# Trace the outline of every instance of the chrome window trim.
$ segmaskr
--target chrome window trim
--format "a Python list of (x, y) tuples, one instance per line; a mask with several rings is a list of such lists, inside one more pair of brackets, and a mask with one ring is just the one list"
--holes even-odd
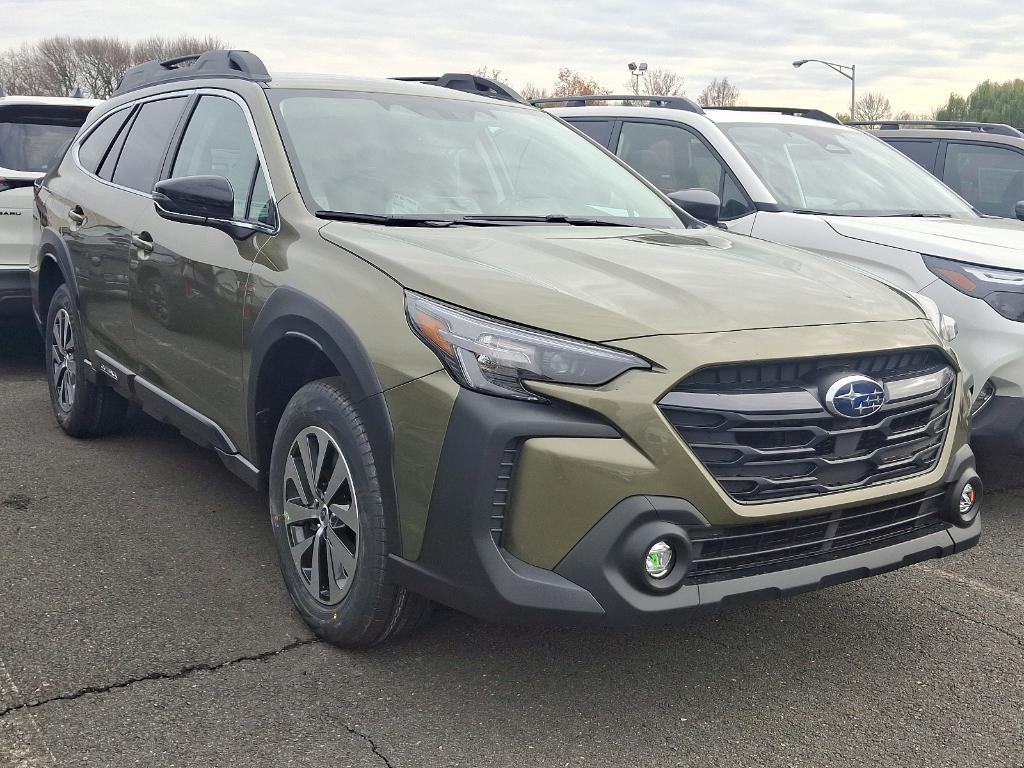
[(83, 134), (76, 139), (72, 147), (72, 157), (78, 169), (94, 180), (113, 188), (127, 192), (152, 200), (153, 194), (129, 188), (104, 179), (84, 168), (79, 157), (79, 147), (104, 121), (117, 112), (149, 102), (165, 99), (205, 95), (226, 98), (236, 103), (241, 109), (249, 128), (251, 138), (254, 143), (262, 174), (266, 182), (269, 198), (275, 209), (276, 223), (273, 227), (263, 223), (232, 219), (226, 223), (274, 236), (279, 233), (281, 224), (278, 209), (278, 202), (271, 177), (267, 168), (266, 158), (255, 123), (248, 105), (242, 97), (229, 90), (206, 87), (175, 91), (170, 91), (133, 100), (117, 107), (104, 114)]

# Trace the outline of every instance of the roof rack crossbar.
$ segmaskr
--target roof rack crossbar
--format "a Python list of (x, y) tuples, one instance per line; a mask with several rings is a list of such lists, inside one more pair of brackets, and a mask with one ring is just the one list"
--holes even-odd
[(708, 109), (735, 111), (744, 111), (774, 113), (826, 122), (834, 124), (842, 124), (840, 120), (834, 116), (821, 110), (810, 108), (778, 107), (764, 107), (760, 106), (756, 107), (746, 106), (715, 106)]
[(548, 97), (532, 99), (529, 103), (535, 106), (546, 104), (563, 104), (568, 107), (576, 107), (587, 106), (590, 102), (623, 101), (645, 102), (654, 107), (677, 109), (703, 115), (703, 109), (694, 101), (684, 96), (668, 96), (628, 94), (624, 95), (608, 94), (591, 94), (589, 95), (573, 95), (557, 97)]
[(392, 80), (408, 82), (418, 82), (507, 101), (523, 104), (529, 104), (526, 100), (514, 90), (497, 81), (476, 75), (464, 73), (446, 73), (440, 76), (425, 77), (405, 76), (391, 78)]
[(1024, 137), (1024, 132), (1008, 124), (968, 121), (946, 120), (915, 120), (882, 119), (871, 121), (848, 121), (847, 125), (864, 127), (869, 126), (877, 126), (882, 130), (897, 130), (901, 127), (931, 128), (970, 131), (1017, 137)]
[(213, 50), (198, 54), (189, 54), (160, 61), (153, 60), (131, 68), (126, 71), (113, 95), (118, 95), (154, 85), (177, 81), (204, 78), (237, 78), (262, 83), (270, 82), (271, 77), (261, 59), (250, 51), (236, 50)]

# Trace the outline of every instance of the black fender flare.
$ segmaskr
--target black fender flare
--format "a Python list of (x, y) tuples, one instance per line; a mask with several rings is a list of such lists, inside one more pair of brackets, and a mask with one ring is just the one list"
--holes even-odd
[(68, 287), (76, 306), (81, 310), (79, 285), (67, 245), (59, 233), (54, 228), (48, 226), (41, 228), (38, 252), (40, 270), (32, 271), (30, 279), (33, 298), (33, 312), (39, 324), (45, 320), (39, 316), (39, 280), (44, 262), (48, 259), (53, 260), (62, 273), (65, 283)]
[(258, 448), (255, 438), (258, 433), (257, 386), (265, 357), (276, 343), (288, 337), (302, 338), (319, 348), (334, 366), (353, 400), (359, 406), (371, 443), (374, 460), (378, 470), (384, 509), (389, 518), (392, 552), (401, 552), (400, 531), (393, 467), (393, 427), (381, 385), (365, 348), (351, 327), (326, 305), (309, 295), (287, 286), (275, 289), (259, 312), (250, 332), (250, 360), (246, 401), (251, 455), (259, 462)]

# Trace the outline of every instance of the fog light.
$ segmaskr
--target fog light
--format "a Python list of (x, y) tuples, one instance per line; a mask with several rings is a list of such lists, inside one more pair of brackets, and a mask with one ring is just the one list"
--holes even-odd
[(668, 575), (672, 569), (675, 557), (673, 549), (666, 541), (658, 541), (648, 549), (645, 559), (645, 568), (648, 575), (655, 579), (661, 579)]
[(959, 513), (963, 518), (967, 518), (977, 499), (977, 492), (972, 482), (967, 482), (962, 489), (959, 504)]

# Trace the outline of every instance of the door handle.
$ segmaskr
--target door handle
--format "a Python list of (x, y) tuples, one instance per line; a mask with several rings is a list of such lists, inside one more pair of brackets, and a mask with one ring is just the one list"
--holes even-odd
[(140, 252), (139, 257), (144, 258), (142, 254), (148, 254), (154, 250), (154, 242), (148, 234), (144, 232), (137, 235), (133, 234), (131, 237), (131, 244)]
[(68, 214), (69, 219), (76, 224), (80, 225), (84, 223), (86, 219), (86, 217), (83, 211), (80, 207), (77, 206), (70, 210)]

